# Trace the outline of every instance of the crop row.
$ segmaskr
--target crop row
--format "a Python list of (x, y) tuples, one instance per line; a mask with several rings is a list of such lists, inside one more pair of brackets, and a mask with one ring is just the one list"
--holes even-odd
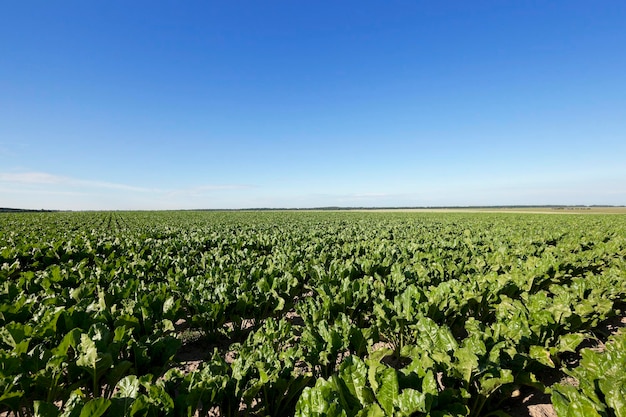
[[(361, 213), (306, 213), (118, 212), (114, 213), (24, 213), (0, 215), (0, 408), (17, 415), (259, 415), (338, 416), (415, 415), (454, 416), (503, 415), (503, 406), (520, 386), (546, 391), (537, 374), (563, 366), (563, 358), (592, 337), (599, 322), (620, 313), (626, 300), (626, 222), (623, 216), (564, 215)], [(198, 369), (186, 369), (180, 354), (191, 345), (203, 351)], [(612, 413), (610, 404), (596, 407)], [(566, 387), (558, 391), (576, 397)]]

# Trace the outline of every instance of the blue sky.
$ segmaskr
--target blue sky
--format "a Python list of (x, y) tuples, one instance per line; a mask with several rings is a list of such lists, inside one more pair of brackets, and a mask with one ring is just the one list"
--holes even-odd
[(556, 204), (626, 204), (626, 3), (622, 1), (205, 1), (60, 1), (1, 2), (0, 7), (0, 207), (67, 209), (158, 209), (350, 206), (416, 206)]

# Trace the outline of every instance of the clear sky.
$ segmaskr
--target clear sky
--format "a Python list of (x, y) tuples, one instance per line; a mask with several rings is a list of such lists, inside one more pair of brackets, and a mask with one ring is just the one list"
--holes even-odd
[(0, 207), (63, 209), (142, 209), (361, 206), (523, 205), (540, 204), (626, 204), (626, 1), (602, 1), (286, 1), (28, 0), (0, 2)]

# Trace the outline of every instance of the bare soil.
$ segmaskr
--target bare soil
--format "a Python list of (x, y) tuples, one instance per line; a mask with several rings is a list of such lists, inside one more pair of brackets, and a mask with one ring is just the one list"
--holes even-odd
[[(535, 389), (524, 387), (515, 398), (511, 398), (504, 406), (504, 411), (508, 413), (511, 417), (557, 417), (551, 402), (550, 395)], [(622, 314), (603, 321), (593, 332), (598, 339), (587, 339), (578, 349), (587, 348), (602, 352), (609, 336), (615, 334), (626, 327), (626, 315)], [(577, 386), (579, 381), (569, 376), (559, 369), (550, 370), (536, 376), (547, 388), (557, 383), (566, 384)], [(579, 364), (580, 357), (577, 353), (573, 358), (569, 358), (564, 364), (570, 369), (575, 368)]]

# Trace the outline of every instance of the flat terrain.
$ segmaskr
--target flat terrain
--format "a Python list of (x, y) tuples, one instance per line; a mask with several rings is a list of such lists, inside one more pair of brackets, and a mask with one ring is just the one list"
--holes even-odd
[(477, 417), (483, 415), (546, 415), (584, 403), (595, 410), (614, 409), (626, 366), (626, 337), (621, 329), (626, 308), (626, 214), (539, 212), (529, 208), (522, 210), (373, 211), (119, 212), (0, 213), (0, 415), (73, 415), (236, 416), (445, 415)]
[(551, 207), (512, 207), (494, 208), (470, 207), (464, 208), (461, 207), (457, 208), (405, 208), (355, 209), (354, 211), (392, 212), (399, 212), (450, 213), (530, 213), (553, 214), (626, 214), (626, 207), (565, 207), (561, 208)]

